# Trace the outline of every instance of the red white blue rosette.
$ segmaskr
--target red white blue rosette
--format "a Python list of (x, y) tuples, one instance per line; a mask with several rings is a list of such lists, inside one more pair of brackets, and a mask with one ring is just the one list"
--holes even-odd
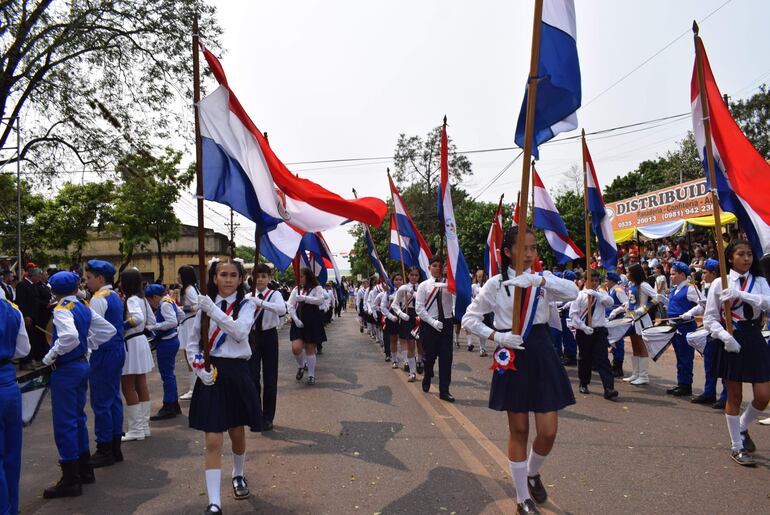
[(502, 346), (498, 346), (493, 354), (493, 363), (489, 370), (496, 371), (501, 374), (508, 370), (515, 371), (517, 370), (514, 363), (516, 355), (514, 351)]
[(198, 353), (194, 357), (192, 361), (191, 366), (193, 369), (203, 369), (205, 366), (205, 362), (204, 358), (202, 354)]

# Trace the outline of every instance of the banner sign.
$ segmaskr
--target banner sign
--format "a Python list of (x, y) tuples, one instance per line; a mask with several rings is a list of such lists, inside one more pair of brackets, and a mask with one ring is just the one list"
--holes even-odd
[(713, 205), (704, 179), (698, 179), (615, 202), (605, 205), (611, 219), (613, 231), (663, 223), (690, 218), (713, 215)]

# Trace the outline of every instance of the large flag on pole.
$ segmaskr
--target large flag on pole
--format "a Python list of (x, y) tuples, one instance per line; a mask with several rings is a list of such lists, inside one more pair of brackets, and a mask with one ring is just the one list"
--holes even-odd
[(534, 206), (533, 226), (544, 231), (545, 236), (555, 256), (558, 263), (562, 265), (584, 256), (584, 254), (571, 239), (568, 234), (566, 226), (537, 172), (533, 170)]
[[(756, 259), (770, 253), (770, 170), (770, 166), (744, 135), (732, 117), (724, 101), (714, 77), (703, 45), (701, 49), (713, 144), (716, 184), (720, 206), (724, 211), (733, 213), (738, 219), (740, 228), (746, 233)], [(711, 189), (706, 160), (706, 137), (702, 118), (701, 103), (696, 65), (693, 71), (691, 83), (691, 101), (693, 128), (699, 156), (707, 173), (706, 177)], [(702, 45), (701, 39), (696, 39), (696, 44)]]
[(378, 255), (370, 232), (367, 226), (364, 224), (364, 233), (367, 246), (367, 251), (374, 267), (380, 278), (384, 278), (391, 289), (394, 289), (386, 270)]
[[(391, 223), (391, 239), (389, 249), (390, 259), (400, 260), (402, 252), (405, 265), (410, 266), (417, 266), (421, 271), (421, 281), (429, 278), (429, 261), (432, 256), (430, 249), (408, 213), (406, 206), (391, 177), (388, 175), (395, 216)], [(399, 232), (402, 251), (399, 251)]]
[(265, 138), (249, 117), (229, 86), (222, 66), (213, 54), (201, 45), (202, 52), (220, 86), (200, 101), (199, 111), (202, 143), (204, 187), (204, 198), (228, 205), (260, 226), (264, 234), (282, 221), (287, 221), (297, 228), (308, 231), (319, 231), (329, 229), (350, 220), (376, 225), (381, 224), (387, 212), (387, 205), (381, 200), (367, 197), (354, 200), (347, 200), (310, 181), (296, 177), (276, 156)]
[(271, 231), (262, 234), (260, 240), (260, 254), (278, 269), (282, 271), (286, 270), (291, 264), (294, 257), (297, 253), (304, 231), (295, 228), (289, 224), (285, 223), (280, 223)]
[(455, 318), (461, 319), (471, 301), (471, 280), (468, 268), (459, 245), (457, 230), (453, 209), (448, 169), (448, 141), (446, 129), (446, 118), (445, 116), (441, 134), (441, 156), (440, 161), (441, 179), (438, 198), (438, 217), (445, 230), (447, 271), (447, 288), (448, 292), (455, 294)]
[(501, 251), (503, 236), (502, 204), (503, 198), (501, 197), (490, 228), (486, 242), (484, 256), (485, 270), (487, 277), (492, 277), (500, 273), (500, 267)]
[(314, 234), (316, 234), (322, 254), (322, 258), (327, 269), (332, 268), (335, 274), (335, 281), (339, 287), (342, 277), (333, 254), (323, 236), (320, 232)]
[(615, 241), (610, 218), (606, 210), (593, 163), (585, 141), (583, 141), (585, 162), (587, 193), (587, 198), (588, 210), (591, 214), (592, 229), (598, 240), (598, 247), (602, 262), (602, 266), (608, 270), (615, 270), (617, 263), (617, 247)]
[[(539, 160), (538, 146), (560, 133), (576, 129), (578, 124), (576, 113), (581, 104), (581, 79), (576, 40), (576, 22), (574, 0), (543, 0), (543, 11), (541, 21), (537, 88), (532, 155)], [(515, 133), (515, 142), (520, 148), (524, 147), (527, 98), (528, 92), (525, 93)]]

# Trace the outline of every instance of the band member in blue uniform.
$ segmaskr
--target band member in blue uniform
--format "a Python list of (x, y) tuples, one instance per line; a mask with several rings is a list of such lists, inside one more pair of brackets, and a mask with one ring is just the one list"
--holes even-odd
[[(737, 240), (730, 243), (725, 252), (729, 271), (727, 281), (727, 288), (723, 290), (720, 280), (715, 280), (710, 287), (704, 315), (704, 326), (716, 340), (720, 341), (717, 352), (717, 362), (718, 376), (726, 380), (728, 393), (725, 414), (731, 442), (731, 458), (740, 465), (753, 467), (757, 464), (751, 454), (757, 449), (748, 432), (750, 424), (760, 417), (770, 401), (770, 347), (762, 334), (762, 317), (770, 308), (770, 287), (763, 276), (748, 241)], [(742, 400), (743, 383), (751, 383), (754, 397), (742, 414), (739, 414)], [(729, 303), (733, 324), (733, 335), (725, 329), (725, 303)]]
[(16, 379), (16, 370), (11, 360), (22, 358), (30, 352), (31, 347), (22, 314), (15, 305), (5, 299), (0, 299), (0, 513), (17, 515), (18, 511), (22, 442), (22, 408), (21, 395)]
[[(515, 252), (518, 227), (513, 226), (504, 234), (501, 258), (501, 273), (488, 280), (463, 317), (463, 325), (474, 333), (496, 343), (489, 405), (491, 409), (507, 412), (509, 432), (508, 445), (509, 466), (517, 497), (517, 514), (540, 513), (533, 501), (540, 504), (546, 501), (547, 493), (540, 477), (540, 469), (554, 446), (558, 425), (558, 411), (576, 402), (575, 398), (566, 372), (554, 348), (548, 325), (550, 313), (549, 303), (556, 301), (572, 301), (578, 296), (578, 289), (574, 282), (558, 278), (549, 272), (531, 273), (531, 267), (537, 257), (535, 234), (529, 230), (525, 233), (524, 256), (524, 273), (517, 275), (510, 265)], [(519, 328), (521, 335), (511, 333), (514, 288), (524, 288), (517, 293), (523, 294), (521, 322)], [(537, 434), (533, 442), (531, 452), (527, 459), (527, 445), (529, 433), (529, 415), (534, 412)], [(494, 330), (484, 324), (484, 314), (494, 311)]]
[(90, 368), (89, 379), (91, 407), (94, 413), (94, 429), (96, 440), (96, 452), (92, 457), (92, 464), (95, 468), (107, 466), (124, 460), (121, 450), (121, 440), (123, 429), (123, 406), (120, 389), (122, 372), (126, 355), (125, 344), (123, 337), (123, 303), (113, 287), (116, 270), (112, 264), (102, 260), (89, 260), (86, 265), (86, 286), (92, 294), (90, 308), (108, 321), (116, 330), (116, 334), (108, 341), (93, 351), (89, 362)]
[(256, 283), (255, 313), (255, 320), (250, 336), (250, 343), (252, 350), (252, 355), (249, 361), (249, 366), (258, 394), (261, 393), (262, 409), (262, 431), (272, 430), (276, 409), (279, 350), (277, 328), (280, 322), (280, 317), (287, 313), (286, 303), (279, 291), (269, 289), (271, 268), (264, 264), (258, 264), (253, 271), (253, 278)]
[[(713, 339), (708, 334), (705, 348), (703, 352), (703, 359), (705, 379), (704, 384), (704, 390), (702, 394), (693, 398), (692, 402), (698, 404), (712, 404), (713, 409), (724, 410), (727, 397), (727, 391), (725, 381), (721, 380), (722, 386), (722, 390), (718, 400), (716, 396), (718, 379), (716, 365), (716, 353), (719, 342)], [(701, 303), (705, 306), (706, 301), (711, 284), (720, 277), (719, 272), (719, 262), (715, 259), (707, 259), (704, 265), (702, 278), (701, 299)]]
[(160, 284), (150, 284), (145, 289), (145, 297), (154, 312), (156, 323), (153, 328), (156, 341), (156, 351), (158, 367), (162, 379), (163, 389), (163, 404), (157, 414), (150, 417), (153, 421), (173, 418), (182, 413), (178, 400), (178, 394), (175, 367), (176, 355), (180, 346), (180, 341), (178, 337), (178, 318), (176, 304), (172, 298), (166, 295), (165, 287)]
[(74, 273), (62, 271), (55, 274), (49, 279), (49, 284), (57, 302), (53, 315), (52, 346), (43, 359), (44, 365), (55, 365), (50, 380), (52, 414), (54, 434), (62, 470), (62, 477), (57, 484), (44, 490), (43, 497), (47, 499), (82, 495), (82, 483), (88, 484), (95, 481), (90, 459), (88, 432), (85, 407), (89, 365), (87, 358), (89, 347), (96, 348), (108, 341), (116, 334), (115, 327), (76, 298), (81, 277)]
[(677, 260), (671, 266), (670, 277), (672, 288), (669, 295), (668, 312), (668, 317), (682, 319), (677, 325), (677, 330), (673, 338), (673, 346), (676, 354), (677, 368), (677, 386), (667, 390), (667, 394), (675, 396), (692, 396), (694, 348), (687, 343), (686, 335), (696, 329), (694, 317), (703, 314), (703, 307), (700, 303), (700, 291), (689, 281), (690, 269), (688, 265)]
[[(625, 312), (624, 305), (628, 302), (628, 297), (623, 287), (619, 284), (621, 280), (619, 275), (615, 272), (609, 271), (606, 275), (606, 288), (607, 292), (613, 301), (613, 305), (606, 308), (605, 313), (608, 320), (612, 320), (619, 316), (623, 316)], [(623, 365), (625, 353), (625, 338), (622, 338), (615, 342), (611, 342), (613, 358), (612, 365), (613, 376), (617, 378), (623, 378)]]

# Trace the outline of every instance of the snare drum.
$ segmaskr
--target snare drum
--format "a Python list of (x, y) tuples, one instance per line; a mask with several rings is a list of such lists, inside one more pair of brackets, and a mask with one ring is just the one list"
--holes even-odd
[(687, 333), (686, 338), (688, 344), (696, 350), (702, 355), (704, 354), (707, 341), (708, 333), (707, 329), (701, 329)]
[(770, 341), (770, 330), (763, 330), (762, 333), (763, 338), (766, 340)]
[(622, 340), (632, 325), (632, 318), (621, 318), (618, 319), (607, 321), (605, 326), (608, 331), (608, 341), (613, 347), (616, 342)]
[(660, 357), (671, 343), (671, 341), (676, 333), (676, 326), (668, 325), (659, 325), (647, 328), (642, 331), (642, 337), (650, 357), (655, 361)]

